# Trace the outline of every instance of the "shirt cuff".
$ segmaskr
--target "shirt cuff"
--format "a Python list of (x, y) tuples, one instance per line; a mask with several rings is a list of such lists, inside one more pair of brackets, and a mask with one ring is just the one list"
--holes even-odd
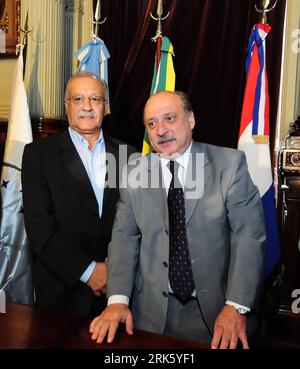
[(88, 267), (82, 275), (81, 274), (80, 280), (81, 282), (86, 283), (87, 283), (87, 282), (91, 275), (96, 265), (96, 263), (94, 260)]
[(129, 305), (129, 297), (128, 297), (124, 295), (113, 295), (108, 298), (107, 306), (108, 305), (116, 303), (124, 304)]
[(242, 308), (248, 311), (249, 313), (251, 310), (250, 308), (243, 305), (238, 304), (229, 300), (227, 300), (226, 299), (225, 304), (230, 306)]

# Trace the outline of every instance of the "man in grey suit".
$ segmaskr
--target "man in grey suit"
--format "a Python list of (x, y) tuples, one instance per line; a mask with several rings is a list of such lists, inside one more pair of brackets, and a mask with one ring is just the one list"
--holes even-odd
[[(211, 348), (236, 348), (239, 340), (244, 348), (249, 348), (247, 336), (251, 330), (251, 318), (247, 319), (257, 301), (262, 271), (265, 235), (263, 211), (259, 194), (249, 175), (244, 154), (238, 150), (218, 147), (193, 141), (192, 136), (195, 120), (191, 105), (183, 92), (163, 92), (155, 93), (147, 102), (144, 111), (144, 121), (151, 144), (156, 153), (144, 157), (129, 165), (127, 176), (120, 193), (109, 251), (109, 265), (107, 295), (109, 299), (107, 308), (90, 325), (91, 338), (101, 344), (107, 334), (107, 341), (112, 342), (120, 322), (126, 323), (127, 334), (133, 334), (133, 326), (140, 329), (202, 341), (211, 342)], [(176, 202), (184, 192), (184, 207), (176, 205), (175, 212), (168, 198), (174, 191), (176, 177), (184, 189), (174, 195)], [(177, 237), (185, 249), (183, 254), (174, 264), (174, 245)], [(191, 289), (185, 300), (180, 298), (177, 292), (178, 284), (181, 289)], [(175, 218), (186, 226), (178, 230), (179, 225), (174, 226)], [(176, 271), (176, 263), (184, 270), (184, 276)], [(180, 276), (174, 284), (174, 273)], [(176, 249), (175, 254), (180, 255), (180, 250)], [(174, 165), (178, 168), (175, 176)]]

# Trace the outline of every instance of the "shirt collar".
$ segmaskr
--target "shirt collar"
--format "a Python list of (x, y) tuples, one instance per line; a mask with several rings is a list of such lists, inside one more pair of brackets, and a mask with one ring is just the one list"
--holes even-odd
[[(188, 165), (189, 155), (191, 150), (192, 144), (192, 140), (190, 144), (184, 153), (180, 156), (176, 158), (176, 160), (180, 166), (181, 166), (185, 169), (187, 169)], [(161, 161), (163, 166), (167, 166), (167, 165), (170, 160), (165, 158), (161, 157)]]
[[(88, 141), (79, 133), (75, 130), (70, 127), (68, 129), (71, 137), (72, 139), (81, 150), (84, 147), (88, 147), (89, 145)], [(103, 139), (103, 134), (102, 129), (100, 129), (100, 133), (98, 138), (95, 142), (94, 145), (98, 144), (102, 144), (104, 140)]]

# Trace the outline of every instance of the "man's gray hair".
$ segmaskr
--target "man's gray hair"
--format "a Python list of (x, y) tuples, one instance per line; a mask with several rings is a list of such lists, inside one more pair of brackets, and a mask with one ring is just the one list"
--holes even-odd
[(68, 79), (65, 90), (65, 100), (69, 98), (69, 88), (70, 82), (74, 80), (74, 79), (83, 78), (91, 78), (95, 79), (104, 90), (105, 94), (105, 98), (107, 99), (107, 84), (105, 80), (101, 78), (97, 75), (91, 72), (87, 71), (78, 71), (80, 72), (76, 72)]

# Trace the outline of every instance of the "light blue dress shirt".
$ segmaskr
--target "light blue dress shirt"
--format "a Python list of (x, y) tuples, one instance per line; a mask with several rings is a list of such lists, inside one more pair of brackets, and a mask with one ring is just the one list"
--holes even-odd
[[(100, 217), (102, 216), (103, 204), (103, 198), (105, 185), (106, 165), (106, 156), (105, 143), (102, 131), (101, 129), (99, 137), (95, 142), (92, 152), (89, 148), (89, 145), (87, 140), (81, 135), (73, 129), (69, 127), (69, 133), (72, 141), (79, 155), (84, 166), (88, 176), (94, 192), (96, 199), (97, 199), (99, 216)], [(93, 261), (79, 279), (86, 284), (97, 262)]]

